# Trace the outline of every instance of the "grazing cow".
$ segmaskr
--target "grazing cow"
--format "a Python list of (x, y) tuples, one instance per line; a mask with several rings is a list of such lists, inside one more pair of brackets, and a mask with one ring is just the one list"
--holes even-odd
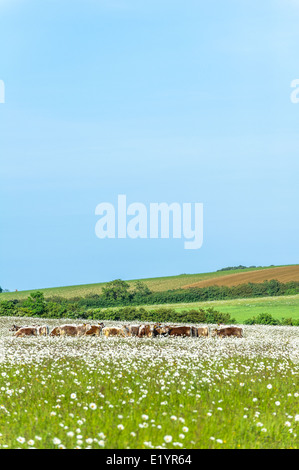
[(115, 327), (106, 327), (102, 329), (103, 334), (107, 337), (112, 336), (121, 336), (123, 337), (128, 336), (128, 332), (126, 328), (122, 327), (123, 328)]
[(22, 326), (18, 326), (14, 324), (13, 325), (10, 329), (9, 327), (9, 331), (18, 331), (21, 327)]
[(91, 325), (84, 324), (82, 325), (64, 325), (56, 327), (51, 331), (50, 336), (81, 336), (85, 334), (89, 329)]
[(131, 325), (129, 328), (129, 336), (138, 336), (140, 325)]
[(212, 336), (226, 337), (231, 336), (235, 336), (241, 338), (243, 337), (243, 332), (242, 328), (236, 327), (223, 327), (225, 328), (216, 329), (213, 331)]
[(104, 328), (104, 324), (102, 323), (98, 324), (100, 325), (92, 325), (85, 333), (85, 335), (98, 336), (100, 336), (101, 333), (103, 328)]
[(16, 337), (33, 336), (31, 335), (37, 336), (37, 328), (35, 327), (21, 327), (15, 334)]
[(140, 326), (138, 325), (123, 325), (122, 328), (126, 330), (128, 336), (132, 337), (133, 336), (138, 336)]
[(49, 334), (49, 327), (47, 326), (39, 326), (35, 328), (37, 329), (37, 335), (42, 336), (48, 336)]
[(191, 337), (198, 337), (198, 328), (197, 328), (193, 326), (191, 328)]
[(59, 336), (60, 334), (60, 327), (55, 327), (51, 330), (50, 335), (51, 336)]
[(33, 336), (45, 336), (49, 335), (49, 327), (47, 326), (39, 326), (35, 327), (22, 327), (17, 330), (15, 334), (16, 337)]
[(193, 330), (192, 327), (188, 326), (177, 326), (175, 327), (169, 327), (169, 336), (186, 336), (191, 337), (192, 335)]
[(169, 326), (163, 326), (159, 324), (155, 325), (154, 326), (154, 335), (157, 336), (165, 336), (169, 334)]
[(198, 328), (197, 329), (197, 334), (198, 338), (199, 336), (203, 336), (208, 337), (209, 335), (209, 327), (200, 327)]
[(147, 325), (142, 325), (139, 327), (138, 336), (139, 337), (151, 337), (155, 336), (154, 327), (155, 326)]

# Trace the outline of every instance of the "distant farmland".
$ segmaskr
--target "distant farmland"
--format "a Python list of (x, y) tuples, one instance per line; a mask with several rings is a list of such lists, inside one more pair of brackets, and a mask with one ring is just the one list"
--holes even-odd
[(282, 318), (293, 318), (295, 321), (299, 319), (299, 294), (293, 295), (277, 297), (266, 297), (245, 299), (222, 300), (188, 303), (167, 304), (157, 305), (151, 305), (143, 306), (146, 310), (151, 310), (155, 308), (171, 308), (178, 312), (181, 312), (186, 310), (203, 308), (206, 309), (211, 307), (223, 313), (229, 313), (237, 322), (241, 324), (246, 320), (260, 314), (271, 314), (275, 319), (282, 320)]
[[(267, 271), (266, 279), (278, 279), (278, 271), (283, 268), (296, 273), (298, 281), (299, 279), (299, 265), (294, 266), (246, 268), (241, 270), (239, 269), (231, 270), (227, 275), (228, 271), (219, 271), (207, 273), (193, 274), (184, 274), (173, 276), (150, 278), (130, 280), (127, 281), (133, 289), (135, 281), (139, 280), (145, 283), (151, 291), (156, 292), (177, 289), (188, 286), (197, 287), (204, 287), (207, 285), (228, 285), (222, 283), (222, 279), (227, 279), (228, 277), (235, 276), (233, 279), (236, 281), (247, 273), (256, 276), (261, 273), (264, 278), (262, 272)], [(46, 299), (53, 296), (58, 296), (66, 298), (83, 297), (87, 295), (97, 294), (101, 294), (103, 288), (108, 283), (103, 281), (102, 283), (46, 288), (14, 292), (0, 293), (0, 300), (24, 299), (37, 290), (42, 291)], [(257, 281), (243, 281), (246, 282), (259, 282)], [(273, 277), (269, 277), (271, 271)]]
[(214, 277), (209, 279), (201, 280), (197, 282), (188, 284), (182, 287), (186, 289), (191, 288), (202, 288), (212, 286), (225, 286), (230, 287), (243, 284), (252, 283), (261, 283), (265, 281), (269, 281), (274, 279), (282, 283), (286, 283), (292, 281), (299, 281), (299, 265), (291, 265), (293, 266), (274, 267), (261, 270), (253, 270), (245, 272), (243, 270), (236, 273), (226, 274), (218, 278)]

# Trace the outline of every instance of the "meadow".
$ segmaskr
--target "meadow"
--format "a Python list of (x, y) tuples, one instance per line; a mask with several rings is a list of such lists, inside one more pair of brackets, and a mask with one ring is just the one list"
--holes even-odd
[[(155, 308), (164, 307), (169, 307), (174, 309), (179, 312), (186, 310), (201, 308), (205, 309), (212, 307), (223, 313), (229, 313), (238, 323), (242, 323), (246, 320), (262, 313), (269, 313), (275, 318), (279, 320), (283, 318), (288, 318), (299, 319), (299, 295), (288, 295), (290, 296), (255, 298), (239, 299), (216, 301), (185, 303), (155, 305)], [(142, 306), (145, 308), (150, 310), (154, 306)]]
[[(299, 413), (299, 327), (244, 326), (244, 338), (166, 338), (42, 337), (15, 338), (7, 329), (17, 320), (22, 325), (40, 323), (38, 318), (11, 318), (0, 317), (0, 448), (107, 448), (112, 449), (135, 448), (163, 449), (220, 448), (299, 448)], [(68, 320), (42, 320), (51, 327)]]

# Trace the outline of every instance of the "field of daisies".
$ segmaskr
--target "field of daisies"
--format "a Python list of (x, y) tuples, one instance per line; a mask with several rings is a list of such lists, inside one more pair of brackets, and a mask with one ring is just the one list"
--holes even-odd
[[(272, 448), (287, 449), (299, 447), (299, 327), (257, 326), (244, 326), (244, 338), (116, 338), (94, 337), (38, 337), (16, 338), (7, 330), (15, 322), (22, 325), (38, 325), (38, 319), (0, 317), (0, 448), (79, 448), (137, 449), (248, 448)], [(68, 322), (64, 320), (47, 320), (49, 327)]]

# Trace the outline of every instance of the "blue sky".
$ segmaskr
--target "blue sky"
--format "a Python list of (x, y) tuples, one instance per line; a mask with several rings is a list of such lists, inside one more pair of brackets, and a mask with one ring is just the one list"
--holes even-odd
[[(6, 103), (0, 105), (0, 274), (0, 285), (11, 290), (37, 288), (98, 282), (119, 278), (126, 279), (211, 271), (232, 265), (298, 264), (298, 234), (299, 106), (290, 102), (291, 81), (299, 77), (299, 0), (245, 0), (209, 1), (65, 0), (0, 0), (0, 79), (6, 83)], [(182, 240), (140, 240), (98, 239), (95, 235), (95, 207), (101, 202), (116, 203), (118, 194), (126, 194), (129, 202), (204, 202), (204, 243), (200, 250), (184, 250)]]

